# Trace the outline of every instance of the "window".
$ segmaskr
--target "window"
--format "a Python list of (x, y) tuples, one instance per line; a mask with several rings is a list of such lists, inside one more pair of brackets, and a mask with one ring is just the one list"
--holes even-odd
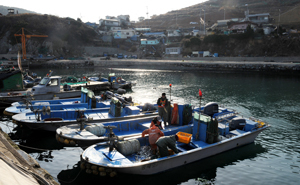
[(49, 78), (43, 78), (40, 82), (39, 84), (41, 85), (45, 85), (47, 82)]
[(51, 86), (57, 86), (58, 84), (58, 79), (51, 79), (51, 80), (48, 84)]

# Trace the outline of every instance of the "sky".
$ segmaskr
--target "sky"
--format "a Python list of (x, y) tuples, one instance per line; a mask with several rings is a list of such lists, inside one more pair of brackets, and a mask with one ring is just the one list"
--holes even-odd
[(21, 8), (43, 14), (47, 14), (62, 17), (70, 17), (75, 19), (80, 18), (84, 22), (92, 22), (99, 23), (99, 19), (104, 18), (108, 15), (112, 16), (125, 15), (130, 15), (130, 21), (137, 21), (139, 17), (143, 17), (147, 18), (147, 14), (146, 13), (148, 8), (148, 18), (149, 18), (153, 15), (157, 15), (166, 13), (170, 11), (180, 9), (197, 4), (207, 1), (208, 0), (187, 0), (183, 1), (165, 0), (152, 0), (148, 1), (134, 0), (111, 0), (113, 1), (107, 0), (106, 1), (100, 0), (80, 0), (82, 1), (74, 0), (50, 0), (46, 1), (36, 0), (2, 0), (1, 5), (5, 6)]

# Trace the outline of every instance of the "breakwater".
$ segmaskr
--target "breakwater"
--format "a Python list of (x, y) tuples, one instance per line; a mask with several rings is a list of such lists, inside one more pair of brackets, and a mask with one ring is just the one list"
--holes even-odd
[(280, 62), (268, 61), (212, 61), (202, 60), (198, 58), (193, 59), (171, 60), (167, 60), (135, 59), (121, 59), (101, 60), (98, 58), (94, 58), (87, 60), (57, 60), (42, 62), (30, 62), (30, 67), (34, 68), (45, 67), (50, 69), (61, 68), (72, 68), (93, 67), (116, 68), (131, 68), (142, 69), (147, 68), (153, 69), (176, 70), (189, 70), (212, 71), (244, 71), (273, 72), (280, 72), (292, 74), (300, 74), (300, 62), (294, 60), (292, 61), (288, 60)]

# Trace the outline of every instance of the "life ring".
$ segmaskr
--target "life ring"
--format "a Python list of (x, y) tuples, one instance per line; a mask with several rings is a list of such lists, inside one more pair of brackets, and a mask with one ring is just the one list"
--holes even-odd
[(116, 79), (117, 83), (121, 83), (121, 79), (123, 78), (119, 77)]

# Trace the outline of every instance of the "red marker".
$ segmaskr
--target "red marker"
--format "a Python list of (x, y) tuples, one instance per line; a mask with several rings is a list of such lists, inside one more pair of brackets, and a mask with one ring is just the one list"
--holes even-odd
[(169, 84), (170, 87), (172, 87), (172, 84)]
[(202, 97), (202, 93), (200, 89), (199, 90), (199, 97)]

